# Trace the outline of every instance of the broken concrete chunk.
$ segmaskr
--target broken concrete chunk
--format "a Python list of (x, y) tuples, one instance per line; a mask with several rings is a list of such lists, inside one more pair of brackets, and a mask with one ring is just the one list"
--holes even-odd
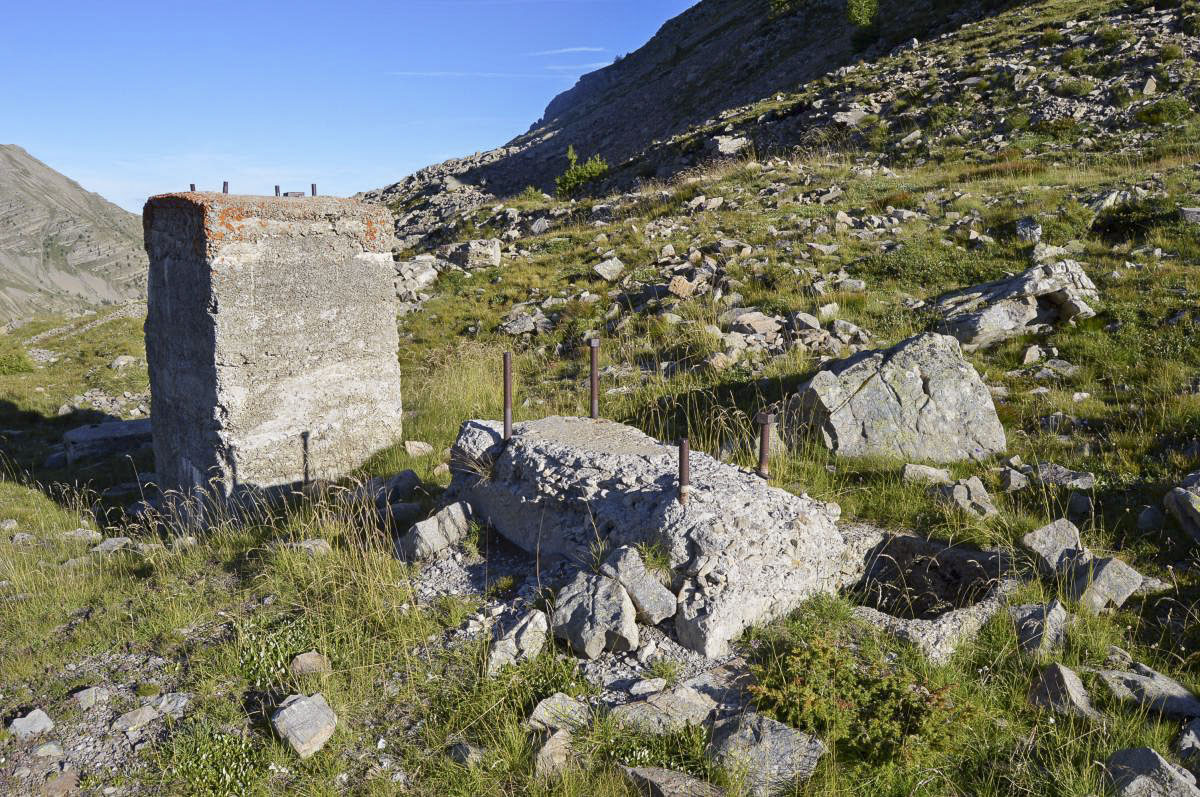
[(607, 577), (580, 572), (574, 580), (561, 590), (556, 599), (556, 607), (551, 619), (551, 626), (555, 636), (567, 642), (576, 653), (593, 660), (606, 650), (617, 652), (635, 650), (638, 646), (638, 631), (634, 606), (626, 590), (616, 581)]
[(1046, 667), (1035, 679), (1029, 691), (1028, 697), (1030, 704), (1043, 708), (1047, 708), (1062, 714), (1069, 714), (1095, 720), (1101, 719), (1101, 715), (1092, 705), (1089, 697), (1078, 675), (1072, 670), (1059, 663), (1055, 663)]
[(1200, 718), (1200, 700), (1188, 689), (1173, 679), (1139, 663), (1132, 663), (1131, 671), (1101, 670), (1097, 672), (1115, 697), (1157, 714), (1184, 719)]
[(464, 502), (460, 501), (443, 508), (433, 516), (416, 524), (396, 542), (397, 551), (401, 558), (410, 561), (430, 558), (466, 538), (470, 528), (470, 506)]
[(1195, 777), (1186, 770), (1167, 761), (1153, 749), (1144, 747), (1119, 750), (1111, 755), (1106, 763), (1106, 770), (1117, 797), (1200, 797), (1200, 790), (1196, 786)]
[(1022, 539), (1023, 545), (1035, 554), (1039, 568), (1048, 575), (1064, 572), (1078, 564), (1086, 563), (1092, 557), (1081, 541), (1079, 529), (1067, 519), (1060, 519), (1027, 534)]
[(967, 350), (988, 346), (1013, 337), (1052, 329), (1054, 325), (1093, 317), (1096, 313), (1088, 303), (1099, 301), (1099, 293), (1080, 263), (1069, 259), (1053, 263), (1041, 263), (1016, 276), (974, 286), (944, 295), (933, 303), (935, 311), (941, 316), (941, 329), (959, 340)]
[(1074, 578), (1069, 588), (1070, 597), (1080, 603), (1082, 607), (1094, 613), (1098, 613), (1110, 607), (1119, 608), (1139, 589), (1143, 581), (1141, 574), (1120, 559), (1108, 557), (1077, 565), (1074, 569)]
[(544, 612), (535, 609), (522, 616), (516, 623), (509, 626), (498, 624), (493, 628), (493, 636), (489, 648), (486, 669), (488, 676), (495, 676), (506, 666), (515, 664), (536, 657), (544, 647), (549, 631), (549, 621)]
[(966, 514), (982, 519), (998, 515), (999, 511), (992, 502), (991, 498), (979, 477), (972, 476), (947, 485), (934, 487), (931, 492), (944, 503), (956, 507)]
[(276, 732), (291, 745), (293, 749), (302, 759), (310, 757), (320, 750), (332, 735), (337, 724), (337, 717), (320, 692), (309, 697), (297, 694), (289, 696), (279, 707), (272, 717), (272, 724)]
[(626, 590), (635, 607), (639, 619), (650, 625), (655, 625), (673, 616), (676, 610), (676, 596), (661, 583), (657, 577), (648, 571), (637, 549), (631, 546), (623, 546), (611, 553), (601, 568), (601, 574), (618, 581)]
[(756, 797), (768, 797), (810, 778), (826, 749), (819, 740), (758, 713), (752, 712), (720, 721), (714, 727), (708, 753), (727, 770), (744, 773), (746, 786), (750, 794)]
[(1024, 654), (1035, 655), (1048, 654), (1062, 648), (1065, 642), (1066, 630), (1070, 617), (1064, 605), (1057, 599), (1046, 605), (1028, 605), (1008, 607), (1016, 628), (1019, 648)]
[(630, 784), (644, 797), (723, 797), (724, 792), (714, 785), (675, 771), (654, 767), (639, 767), (635, 768), (623, 767), (622, 770)]
[(783, 432), (792, 448), (801, 448), (811, 434), (828, 448), (843, 456), (884, 456), (940, 462), (983, 459), (1005, 450), (1006, 438), (989, 391), (973, 367), (962, 356), (958, 341), (944, 335), (926, 333), (903, 341), (888, 349), (863, 352), (850, 358), (827, 364), (787, 403)]

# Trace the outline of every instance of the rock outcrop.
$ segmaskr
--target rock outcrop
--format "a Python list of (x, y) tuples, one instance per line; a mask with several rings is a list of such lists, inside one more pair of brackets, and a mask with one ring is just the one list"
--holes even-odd
[(849, 359), (833, 362), (821, 370), (790, 399), (785, 413), (784, 434), (790, 446), (801, 447), (812, 435), (832, 451), (845, 456), (879, 456), (947, 462), (985, 458), (1005, 450), (1006, 438), (989, 391), (973, 367), (963, 359), (958, 342), (947, 336), (929, 333), (904, 340), (889, 349), (863, 352)]
[(1096, 314), (1090, 304), (1099, 300), (1099, 293), (1079, 262), (1064, 260), (1056, 263), (1039, 264), (1016, 276), (974, 286), (941, 296), (932, 307), (941, 318), (941, 329), (959, 340), (968, 351), (1022, 335), (1047, 331), (1056, 325), (1092, 317)]
[(752, 474), (693, 451), (690, 461), (692, 486), (688, 505), (679, 504), (677, 483), (678, 451), (630, 427), (609, 421), (556, 417), (515, 425), (511, 440), (502, 442), (499, 423), (472, 420), (464, 424), (452, 452), (453, 493), (470, 504), (475, 514), (521, 548), (545, 558), (558, 556), (585, 563), (596, 544), (617, 547), (645, 542), (662, 546), (674, 571), (673, 590), (678, 600), (675, 628), (681, 644), (711, 656), (721, 655), (746, 626), (782, 615), (813, 594), (835, 590), (861, 575), (865, 554), (880, 538), (840, 532), (836, 526), (838, 507), (771, 487)]
[(1200, 544), (1200, 470), (1186, 476), (1178, 487), (1173, 488), (1164, 498), (1163, 502), (1166, 509), (1176, 520), (1182, 529)]

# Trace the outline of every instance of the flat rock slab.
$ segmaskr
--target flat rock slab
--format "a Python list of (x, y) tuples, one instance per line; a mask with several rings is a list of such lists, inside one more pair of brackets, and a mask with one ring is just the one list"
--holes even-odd
[(152, 441), (151, 421), (147, 419), (116, 421), (84, 426), (73, 429), (64, 434), (63, 443), (68, 465), (72, 467), (82, 462), (90, 460), (110, 457), (135, 451), (141, 448), (150, 446)]
[(985, 459), (1006, 449), (1006, 434), (996, 412), (992, 396), (973, 366), (964, 359), (955, 338), (928, 332), (902, 341), (889, 349), (869, 351), (826, 365), (789, 400), (785, 413), (784, 434), (789, 445), (800, 448), (813, 434), (835, 453), (850, 457), (879, 456), (947, 462)]
[(301, 695), (292, 695), (286, 699), (272, 717), (272, 724), (278, 734), (288, 742), (296, 753), (302, 758), (307, 758), (319, 751), (332, 735), (337, 723), (337, 717), (320, 692), (309, 697)]
[(638, 792), (646, 797), (721, 797), (725, 793), (714, 785), (675, 771), (654, 767), (643, 767), (631, 768), (625, 767), (623, 771), (627, 780)]
[(720, 721), (714, 727), (708, 753), (728, 770), (743, 774), (748, 793), (757, 797), (770, 797), (791, 788), (796, 782), (806, 780), (812, 775), (820, 758), (826, 751), (821, 741), (763, 715), (752, 712)]
[(1139, 663), (1132, 663), (1131, 671), (1099, 670), (1098, 674), (1115, 697), (1154, 713), (1184, 719), (1200, 718), (1200, 699), (1184, 686), (1173, 679)]
[(633, 428), (610, 421), (568, 417), (551, 417), (515, 426), (511, 440), (502, 442), (500, 423), (472, 420), (464, 424), (452, 451), (453, 491), (481, 518), (522, 549), (542, 557), (564, 557), (575, 562), (587, 562), (597, 541), (612, 549), (643, 542), (658, 543), (667, 554), (678, 585), (675, 629), (681, 644), (713, 658), (727, 653), (729, 642), (750, 625), (783, 615), (814, 594), (833, 591), (858, 579), (864, 569), (863, 554), (875, 542), (837, 528), (838, 507), (771, 487), (753, 474), (694, 451), (690, 459), (692, 489), (687, 507), (678, 502), (678, 451)]

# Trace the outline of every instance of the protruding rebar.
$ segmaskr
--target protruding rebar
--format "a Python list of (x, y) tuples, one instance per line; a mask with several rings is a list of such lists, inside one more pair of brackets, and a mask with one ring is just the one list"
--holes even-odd
[(311, 195), (314, 197), (318, 196), (317, 195), (317, 184), (312, 182), (311, 187)]
[(280, 197), (281, 195), (281, 189), (280, 185), (275, 185), (274, 188), (274, 192), (276, 197)]
[(769, 469), (770, 443), (771, 430), (775, 420), (775, 414), (763, 411), (759, 413), (755, 419), (760, 425), (759, 458), (757, 475), (764, 479), (769, 479), (770, 475)]
[(691, 491), (690, 478), (690, 445), (688, 437), (682, 437), (679, 442), (679, 493), (678, 498), (681, 505), (686, 506), (688, 502), (688, 498)]
[(506, 442), (511, 438), (512, 430), (512, 361), (510, 352), (505, 352), (503, 356), (503, 398), (504, 402), (503, 419), (503, 438)]
[(222, 193), (227, 194), (229, 193), (229, 185), (228, 181), (224, 181), (223, 184)]
[(189, 185), (189, 191), (191, 192), (195, 192), (196, 190), (196, 184), (192, 183), (190, 184)]
[(590, 353), (590, 417), (593, 419), (599, 419), (599, 387), (598, 364), (598, 355), (600, 343), (599, 339), (593, 338), (589, 341)]

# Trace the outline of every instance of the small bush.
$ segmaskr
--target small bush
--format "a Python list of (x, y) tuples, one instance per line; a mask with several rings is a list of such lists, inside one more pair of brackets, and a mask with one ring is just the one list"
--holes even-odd
[(1160, 51), (1159, 56), (1161, 62), (1171, 62), (1179, 60), (1184, 57), (1184, 51), (1182, 47), (1177, 44), (1172, 43), (1163, 46)]
[(1097, 31), (1096, 36), (1099, 42), (1108, 47), (1113, 48), (1133, 37), (1129, 30), (1112, 26), (1104, 26)]
[(1022, 131), (1028, 129), (1031, 123), (1031, 118), (1029, 112), (1019, 110), (1014, 112), (1007, 117), (1007, 124), (1010, 131)]
[(927, 112), (927, 123), (929, 128), (935, 131), (943, 129), (956, 119), (958, 118), (958, 113), (953, 107), (943, 104), (937, 104), (930, 107)]
[(1047, 28), (1040, 33), (1039, 41), (1043, 46), (1053, 46), (1061, 43), (1064, 39), (1064, 34), (1059, 30), (1055, 28)]
[(1058, 86), (1058, 90), (1061, 96), (1081, 97), (1090, 93), (1095, 89), (1095, 85), (1092, 81), (1085, 79), (1069, 79), (1061, 82)]
[(173, 793), (222, 797), (265, 793), (263, 782), (266, 760), (264, 753), (249, 738), (219, 731), (205, 723), (193, 722), (184, 731), (170, 735), (157, 769), (163, 785), (180, 790)]
[(1191, 115), (1191, 108), (1187, 101), (1181, 97), (1172, 96), (1142, 107), (1135, 112), (1135, 118), (1140, 122), (1147, 125), (1160, 125), (1177, 123)]
[(848, 0), (847, 7), (847, 16), (850, 22), (860, 28), (866, 28), (872, 26), (878, 12), (878, 0)]
[(594, 155), (581, 164), (573, 146), (569, 146), (567, 153), (568, 169), (556, 181), (556, 190), (559, 198), (568, 198), (576, 196), (580, 193), (589, 185), (594, 183), (603, 177), (609, 170), (609, 164), (599, 155)]
[(0, 340), (0, 376), (33, 372), (34, 367), (32, 362), (24, 350), (14, 341), (6, 338)]
[(1086, 61), (1087, 53), (1083, 48), (1076, 47), (1066, 50), (1061, 57), (1060, 62), (1064, 67), (1069, 68), (1082, 65)]

